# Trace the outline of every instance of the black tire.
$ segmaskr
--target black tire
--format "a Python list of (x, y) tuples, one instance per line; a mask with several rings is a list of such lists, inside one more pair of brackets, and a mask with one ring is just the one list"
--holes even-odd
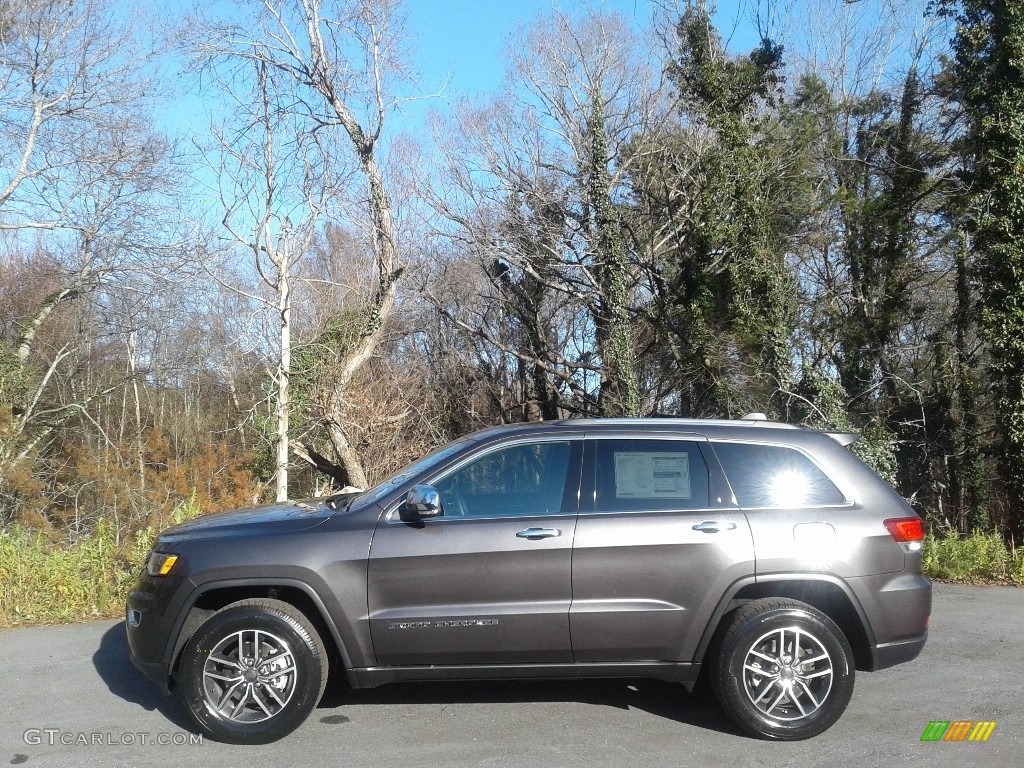
[[(723, 709), (742, 729), (759, 738), (781, 740), (800, 740), (816, 736), (832, 726), (846, 709), (854, 689), (855, 673), (852, 649), (843, 633), (831, 619), (807, 604), (789, 599), (774, 598), (752, 602), (738, 609), (725, 619), (726, 623), (710, 658), (711, 683), (716, 697)], [(794, 664), (794, 658), (805, 659)], [(794, 647), (801, 649), (794, 655)]]
[(179, 680), (182, 698), (191, 717), (202, 730), (216, 740), (238, 744), (262, 744), (278, 740), (295, 730), (315, 708), (324, 692), (329, 670), (328, 658), (320, 636), (305, 616), (288, 603), (269, 599), (248, 599), (228, 605), (209, 618), (186, 643), (179, 668)]

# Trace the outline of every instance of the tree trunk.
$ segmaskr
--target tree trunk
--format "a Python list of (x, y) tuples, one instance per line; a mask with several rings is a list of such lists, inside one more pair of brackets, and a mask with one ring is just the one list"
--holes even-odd
[(291, 357), (290, 320), (291, 316), (290, 267), (288, 252), (286, 246), (277, 261), (278, 271), (278, 306), (280, 329), (280, 357), (277, 372), (277, 378), (276, 479), (276, 498), (277, 502), (288, 501), (289, 443), (289, 383), (291, 368)]
[(640, 400), (629, 308), (631, 288), (623, 234), (611, 197), (608, 167), (609, 162), (602, 95), (598, 89), (592, 95), (592, 110), (588, 126), (591, 140), (588, 197), (589, 206), (594, 213), (593, 225), (595, 270), (600, 293), (596, 303), (594, 320), (597, 346), (602, 363), (599, 409), (603, 416), (640, 416)]

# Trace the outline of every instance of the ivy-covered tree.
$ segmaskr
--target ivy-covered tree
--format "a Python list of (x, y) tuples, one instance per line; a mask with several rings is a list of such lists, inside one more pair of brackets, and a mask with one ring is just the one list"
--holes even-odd
[(594, 320), (597, 350), (602, 362), (599, 410), (602, 416), (640, 416), (640, 396), (633, 345), (630, 308), (633, 291), (633, 283), (626, 255), (626, 243), (619, 212), (612, 199), (612, 180), (608, 169), (610, 162), (605, 122), (604, 99), (597, 83), (591, 96), (586, 128), (590, 141), (583, 171), (588, 183), (584, 195), (585, 209), (592, 213), (588, 222), (597, 288), (591, 310)]
[(925, 508), (942, 507), (941, 489), (949, 484), (945, 457), (953, 455), (948, 407), (939, 406), (953, 365), (948, 354), (950, 343), (945, 327), (951, 310), (936, 311), (943, 301), (952, 306), (956, 294), (946, 275), (954, 271), (949, 222), (945, 214), (950, 156), (944, 121), (929, 114), (936, 110), (932, 86), (910, 65), (896, 89), (875, 89), (865, 95), (831, 102), (825, 176), (829, 193), (826, 203), (833, 212), (831, 308), (827, 313), (830, 337), (837, 341), (827, 356), (850, 399), (850, 415), (858, 427), (890, 433), (900, 454), (898, 486), (906, 496), (918, 499)]
[(1024, 82), (1024, 4), (1002, 0), (944, 0), (939, 11), (955, 18), (957, 29), (954, 41), (954, 72), (967, 123), (965, 179), (970, 193), (966, 220), (977, 258), (981, 289), (981, 327), (987, 343), (990, 371), (995, 389), (997, 418), (1002, 443), (1000, 452), (1002, 473), (1015, 515), (1012, 523), (1019, 531), (1024, 520), (1019, 499), (1024, 498)]
[(678, 50), (668, 72), (680, 98), (681, 122), (674, 131), (638, 140), (632, 176), (638, 248), (650, 282), (649, 322), (654, 330), (647, 353), (663, 358), (664, 379), (673, 381), (673, 397), (662, 400), (661, 409), (687, 416), (723, 416), (770, 408), (773, 394), (791, 380), (790, 335), (796, 316), (796, 287), (786, 264), (789, 238), (799, 222), (807, 180), (801, 169), (809, 165), (808, 143), (782, 115), (782, 49), (767, 39), (747, 56), (729, 56), (703, 8), (691, 6), (677, 24)]

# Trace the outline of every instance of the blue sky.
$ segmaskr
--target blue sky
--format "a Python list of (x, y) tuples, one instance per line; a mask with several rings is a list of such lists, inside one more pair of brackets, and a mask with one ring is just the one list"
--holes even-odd
[[(619, 13), (638, 31), (650, 30), (656, 9), (668, 6), (685, 6), (685, 0), (404, 0), (403, 7), (407, 17), (408, 65), (419, 75), (417, 84), (403, 95), (428, 96), (445, 87), (441, 98), (404, 103), (401, 114), (391, 117), (390, 131), (414, 128), (432, 106), (444, 110), (444, 104), (488, 95), (500, 88), (507, 66), (506, 48), (516, 39), (519, 28), (553, 11), (575, 16), (592, 9)], [(817, 18), (826, 28), (841, 15), (865, 33), (877, 22), (880, 11), (886, 7), (906, 18), (908, 34), (918, 25), (927, 0), (902, 0), (895, 6), (885, 5), (892, 0), (865, 0), (855, 4), (833, 0), (707, 0), (714, 9), (713, 22), (732, 53), (742, 55), (758, 45), (757, 15), (770, 15), (768, 34), (786, 45), (788, 66), (796, 65), (794, 55), (804, 48), (803, 24)], [(206, 103), (193, 92), (176, 103), (159, 106), (159, 117), (165, 130), (190, 136), (207, 131), (209, 113), (221, 107), (216, 98), (208, 95)], [(175, 24), (187, 6), (189, 0), (142, 0), (115, 0), (123, 16), (140, 17), (140, 9), (157, 9), (167, 24)], [(822, 40), (802, 52), (814, 59), (831, 53), (835, 40)], [(230, 7), (226, 0), (193, 0), (207, 6)]]
[[(408, 29), (417, 67), (422, 76), (422, 85), (427, 92), (436, 89), (451, 75), (450, 91), (454, 97), (492, 91), (500, 87), (506, 64), (503, 50), (515, 37), (517, 28), (554, 9), (572, 15), (591, 9), (603, 9), (619, 13), (638, 29), (647, 28), (656, 5), (650, 0), (465, 0), (407, 0), (405, 5), (409, 21)], [(753, 28), (747, 22), (750, 17), (750, 0), (723, 0), (714, 19), (725, 36), (740, 22), (739, 35), (733, 42), (749, 48), (754, 45)]]
[[(410, 68), (418, 74), (418, 82), (406, 95), (431, 95), (444, 88), (440, 99), (428, 98), (404, 103), (399, 113), (390, 115), (389, 134), (416, 132), (431, 108), (441, 109), (463, 98), (483, 97), (501, 88), (507, 65), (506, 49), (513, 43), (520, 28), (553, 11), (575, 16), (591, 10), (613, 11), (624, 17), (638, 32), (650, 29), (657, 2), (664, 4), (666, 0), (405, 0), (406, 30)], [(226, 106), (213, 90), (202, 95), (193, 89), (174, 98), (158, 99), (156, 114), (159, 128), (183, 139), (205, 144), (209, 136), (210, 117)], [(758, 0), (721, 0), (714, 20), (719, 30), (730, 42), (731, 50), (747, 51), (757, 43), (754, 25), (750, 21)], [(187, 5), (179, 0), (150, 0), (165, 23), (174, 26)], [(199, 167), (192, 170), (201, 199), (214, 194), (210, 168)], [(138, 13), (137, 0), (117, 0), (119, 13), (128, 16)], [(207, 0), (223, 8), (230, 7), (215, 0)], [(184, 87), (190, 78), (178, 82)]]
[[(618, 12), (638, 30), (649, 28), (656, 4), (653, 0), (406, 0), (404, 7), (408, 17), (407, 31), (411, 66), (419, 75), (418, 93), (433, 94), (446, 85), (442, 99), (447, 102), (492, 92), (500, 88), (506, 67), (505, 50), (514, 39), (519, 28), (554, 10), (574, 16), (593, 8)], [(754, 28), (750, 21), (756, 0), (721, 0), (715, 18), (716, 25), (737, 50), (748, 50), (756, 44)], [(205, 130), (207, 123), (206, 112), (216, 105), (204, 105), (194, 94), (159, 110), (165, 129), (188, 134)], [(404, 119), (420, 120), (430, 106), (438, 106), (438, 101), (429, 99), (406, 107)], [(172, 0), (155, 0), (170, 24), (177, 10), (184, 6)], [(134, 12), (137, 0), (121, 0), (121, 12), (129, 15)]]
[(491, 91), (499, 87), (505, 70), (504, 49), (514, 40), (517, 28), (554, 9), (571, 14), (593, 8), (616, 11), (639, 27), (647, 24), (651, 14), (650, 0), (611, 0), (588, 2), (559, 2), (551, 0), (407, 0), (406, 9), (409, 15), (409, 32), (423, 86), (430, 91), (451, 76), (450, 90), (456, 95), (470, 96), (475, 93)]

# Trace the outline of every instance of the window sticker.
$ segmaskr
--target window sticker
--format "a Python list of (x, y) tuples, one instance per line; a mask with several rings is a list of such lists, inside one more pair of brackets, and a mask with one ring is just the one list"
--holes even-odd
[(616, 498), (631, 499), (691, 499), (690, 465), (688, 453), (665, 452), (618, 452), (614, 453)]

